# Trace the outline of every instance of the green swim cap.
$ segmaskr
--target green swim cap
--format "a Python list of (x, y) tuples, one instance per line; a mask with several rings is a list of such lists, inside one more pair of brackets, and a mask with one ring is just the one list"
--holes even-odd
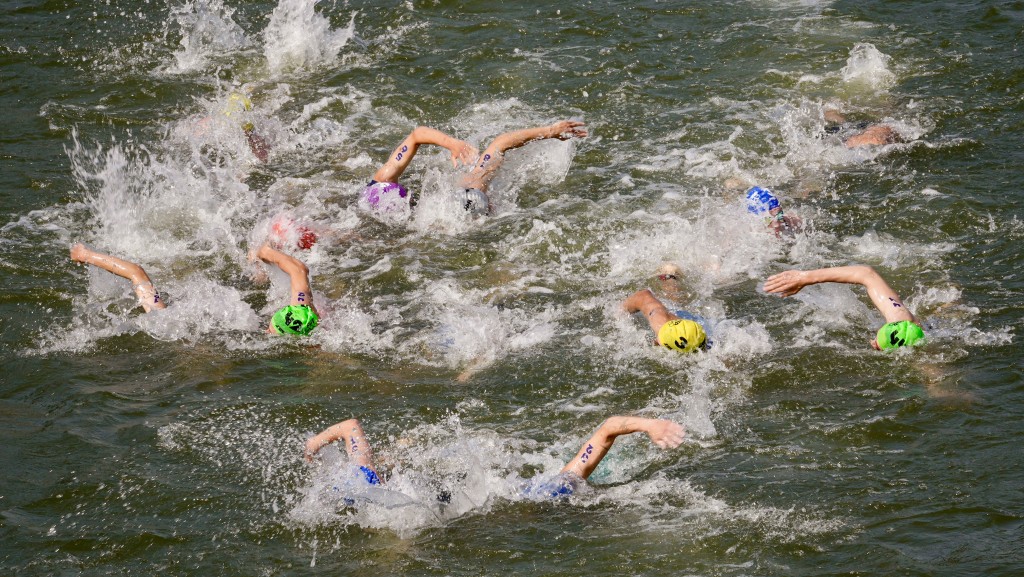
[(906, 320), (884, 324), (879, 330), (876, 336), (877, 344), (881, 350), (888, 350), (903, 346), (914, 346), (922, 341), (925, 335), (922, 328), (918, 325), (910, 321)]
[(271, 323), (273, 327), (279, 334), (300, 335), (305, 336), (312, 332), (318, 325), (318, 316), (309, 305), (289, 305), (279, 310), (273, 315)]

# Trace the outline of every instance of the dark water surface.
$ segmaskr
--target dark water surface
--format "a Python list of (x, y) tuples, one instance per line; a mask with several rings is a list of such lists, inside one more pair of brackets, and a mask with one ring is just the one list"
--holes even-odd
[[(7, 114), (0, 135), (0, 327), (0, 464), (0, 573), (16, 575), (555, 575), (1020, 575), (1024, 570), (1024, 396), (1017, 325), (1021, 322), (1024, 148), (1024, 5), (1020, 2), (586, 2), (568, 5), (467, 2), (171, 2), (123, 0), (85, 4), (51, 0), (0, 3), (0, 102)], [(416, 124), (434, 126), (481, 147), (500, 132), (562, 118), (584, 120), (592, 135), (583, 141), (534, 143), (512, 153), (494, 185), (497, 215), (473, 220), (450, 199), (456, 175), (446, 154), (424, 147), (403, 181), (424, 198), (411, 220), (379, 222), (358, 207), (358, 192), (390, 151)], [(308, 340), (277, 339), (261, 332), (288, 287), (283, 277), (254, 283), (246, 257), (281, 211), (318, 226), (322, 241), (304, 253), (325, 322)], [(785, 302), (758, 291), (774, 271), (848, 264), (872, 264), (925, 322), (930, 342), (914, 350), (882, 355), (866, 345), (882, 320), (859, 289), (816, 286)], [(519, 495), (524, 480), (556, 472), (597, 425), (612, 413), (672, 418), (687, 427), (687, 442), (662, 452), (640, 435), (620, 439), (584, 491), (562, 502), (534, 502)], [(624, 296), (653, 282), (653, 271), (666, 260), (683, 267), (690, 308), (712, 321), (715, 347), (687, 358), (650, 346), (647, 327), (617, 310)], [(349, 417), (361, 418), (390, 485), (350, 508), (338, 494), (344, 457), (328, 453), (326, 468), (305, 465), (301, 450), (308, 435)], [(143, 264), (173, 305), (164, 312), (141, 316), (126, 281), (70, 263), (66, 251), (77, 240)], [(851, 152), (822, 132), (824, 107), (895, 126), (910, 142)], [(746, 184), (769, 185), (808, 226), (793, 241), (769, 237), (738, 201)], [(273, 146), (268, 164), (257, 163), (224, 103), (232, 90), (248, 90), (255, 107), (244, 115)]]

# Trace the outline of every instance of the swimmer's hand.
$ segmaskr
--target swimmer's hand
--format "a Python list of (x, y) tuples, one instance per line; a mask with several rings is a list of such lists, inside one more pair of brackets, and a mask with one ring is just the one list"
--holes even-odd
[(774, 233), (776, 237), (792, 237), (796, 234), (802, 231), (803, 223), (799, 217), (785, 215), (780, 219), (775, 219), (770, 222), (768, 226), (769, 230)]
[(567, 120), (552, 123), (549, 128), (549, 138), (556, 138), (560, 140), (568, 140), (574, 138), (581, 138), (586, 137), (588, 133), (583, 122)]
[(479, 155), (479, 151), (474, 147), (463, 141), (455, 139), (451, 146), (448, 147), (452, 155), (453, 166), (458, 167), (459, 163), (466, 165), (474, 164)]
[(652, 442), (661, 449), (669, 449), (674, 448), (680, 445), (684, 437), (684, 430), (682, 426), (675, 422), (663, 419), (655, 419), (647, 426), (646, 431)]
[(771, 276), (764, 282), (764, 291), (768, 293), (773, 293), (778, 294), (783, 297), (788, 297), (797, 294), (803, 287), (813, 283), (806, 271), (794, 270), (789, 270)]
[(316, 454), (324, 444), (323, 440), (319, 434), (308, 439), (305, 446), (304, 457), (308, 463), (312, 463), (313, 459)]

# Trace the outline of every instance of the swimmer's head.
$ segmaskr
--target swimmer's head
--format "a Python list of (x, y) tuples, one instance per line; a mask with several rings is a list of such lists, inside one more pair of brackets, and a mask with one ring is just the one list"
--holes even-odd
[(706, 333), (701, 325), (693, 320), (676, 318), (667, 322), (658, 330), (658, 342), (666, 348), (683, 352), (692, 352), (705, 349), (707, 342)]
[(749, 189), (746, 194), (748, 212), (755, 215), (760, 215), (780, 207), (779, 200), (769, 189), (755, 186)]
[[(228, 98), (224, 110), (224, 115), (230, 118), (234, 114), (239, 114), (250, 111), (254, 108), (251, 101), (245, 94), (240, 92), (232, 92)], [(252, 122), (246, 121), (241, 125), (244, 131), (249, 132), (254, 129)]]
[(405, 212), (416, 206), (416, 194), (411, 195), (404, 186), (396, 182), (375, 182), (366, 187), (361, 196), (361, 200), (365, 207), (374, 212), (383, 213)]
[(224, 110), (224, 115), (230, 117), (232, 114), (250, 111), (254, 108), (251, 101), (245, 94), (238, 92), (232, 92), (228, 97)]
[(569, 497), (578, 491), (584, 480), (578, 475), (571, 473), (561, 473), (553, 477), (538, 477), (533, 479), (522, 488), (522, 495), (528, 499), (537, 501), (546, 500), (555, 500)]
[(310, 250), (319, 239), (318, 234), (305, 225), (298, 223), (287, 215), (279, 215), (272, 222), (268, 238), (274, 247), (294, 246), (303, 250)]
[(279, 334), (298, 335), (304, 336), (309, 334), (317, 327), (319, 319), (315, 311), (307, 305), (290, 305), (282, 308), (273, 315), (271, 322), (271, 326), (275, 332)]
[(679, 266), (673, 263), (664, 263), (657, 270), (656, 275), (659, 280), (677, 280), (681, 279), (683, 275), (682, 270)]
[(878, 330), (875, 341), (871, 343), (881, 350), (889, 350), (905, 346), (915, 346), (922, 343), (925, 337), (923, 329), (917, 324), (913, 322), (904, 320), (885, 324)]
[(475, 216), (482, 216), (489, 214), (490, 203), (486, 194), (480, 190), (475, 188), (467, 188), (465, 194), (463, 208)]

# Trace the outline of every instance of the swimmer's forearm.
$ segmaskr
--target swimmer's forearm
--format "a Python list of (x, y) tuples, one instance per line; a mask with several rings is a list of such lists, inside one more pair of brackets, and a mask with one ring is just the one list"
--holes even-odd
[(342, 426), (345, 423), (339, 423), (328, 428), (307, 440), (306, 445), (306, 454), (307, 458), (311, 457), (324, 447), (337, 441), (342, 438)]
[[(358, 419), (349, 419), (331, 426), (308, 440), (306, 444), (306, 457), (311, 457), (324, 447), (340, 440), (345, 440), (346, 450), (353, 459), (358, 455), (369, 455), (369, 447)], [(356, 441), (355, 446), (352, 441)]]
[(70, 254), (72, 260), (95, 266), (116, 275), (129, 280), (135, 285), (146, 283), (152, 284), (151, 280), (142, 267), (136, 263), (90, 249), (79, 243), (72, 247)]
[(417, 145), (426, 144), (441, 146), (450, 150), (458, 148), (465, 144), (464, 142), (433, 128), (422, 126), (418, 126), (410, 135), (413, 144)]
[(556, 138), (563, 140), (587, 136), (587, 132), (583, 123), (578, 121), (563, 120), (549, 125), (509, 132), (499, 136), (489, 148), (501, 152), (520, 147), (537, 140)]
[(588, 441), (584, 443), (575, 457), (561, 469), (563, 473), (573, 473), (585, 479), (591, 474), (610, 449), (618, 436), (644, 431), (661, 448), (677, 446), (682, 439), (682, 427), (670, 421), (629, 416), (614, 416), (606, 419)]
[(871, 267), (866, 265), (851, 265), (847, 266), (825, 268), (807, 271), (788, 271), (769, 279), (764, 289), (770, 292), (782, 292), (784, 296), (794, 294), (801, 288), (808, 285), (829, 282), (864, 285), (870, 300), (888, 322), (903, 320), (916, 321), (915, 317), (903, 304), (899, 296), (887, 283), (884, 278)]
[(834, 267), (818, 269), (807, 272), (807, 282), (804, 284), (816, 284), (826, 282), (834, 282), (850, 284), (860, 284), (865, 286), (882, 278), (870, 267), (863, 265), (852, 265), (850, 266)]
[[(420, 126), (412, 132), (407, 140), (411, 154), (415, 153), (420, 144), (430, 144), (443, 147), (451, 152), (453, 165), (457, 166), (460, 162), (467, 164), (472, 163), (476, 158), (478, 151), (466, 142), (455, 138), (430, 127)], [(392, 160), (396, 162), (402, 162), (397, 154)]]
[(602, 433), (609, 442), (610, 445), (617, 436), (639, 432), (645, 432), (650, 433), (653, 428), (660, 420), (640, 417), (628, 416), (614, 416), (607, 419), (599, 429), (598, 433)]
[(769, 278), (765, 285), (765, 290), (769, 292), (781, 292), (789, 294), (794, 294), (804, 287), (811, 285), (829, 282), (866, 285), (873, 280), (871, 275), (878, 276), (870, 267), (859, 265), (834, 267), (809, 270), (791, 270), (776, 274)]
[(554, 137), (551, 126), (543, 126), (545, 127), (530, 128), (506, 133), (495, 139), (490, 148), (496, 149), (498, 152), (502, 152), (521, 147), (528, 143), (538, 140)]

